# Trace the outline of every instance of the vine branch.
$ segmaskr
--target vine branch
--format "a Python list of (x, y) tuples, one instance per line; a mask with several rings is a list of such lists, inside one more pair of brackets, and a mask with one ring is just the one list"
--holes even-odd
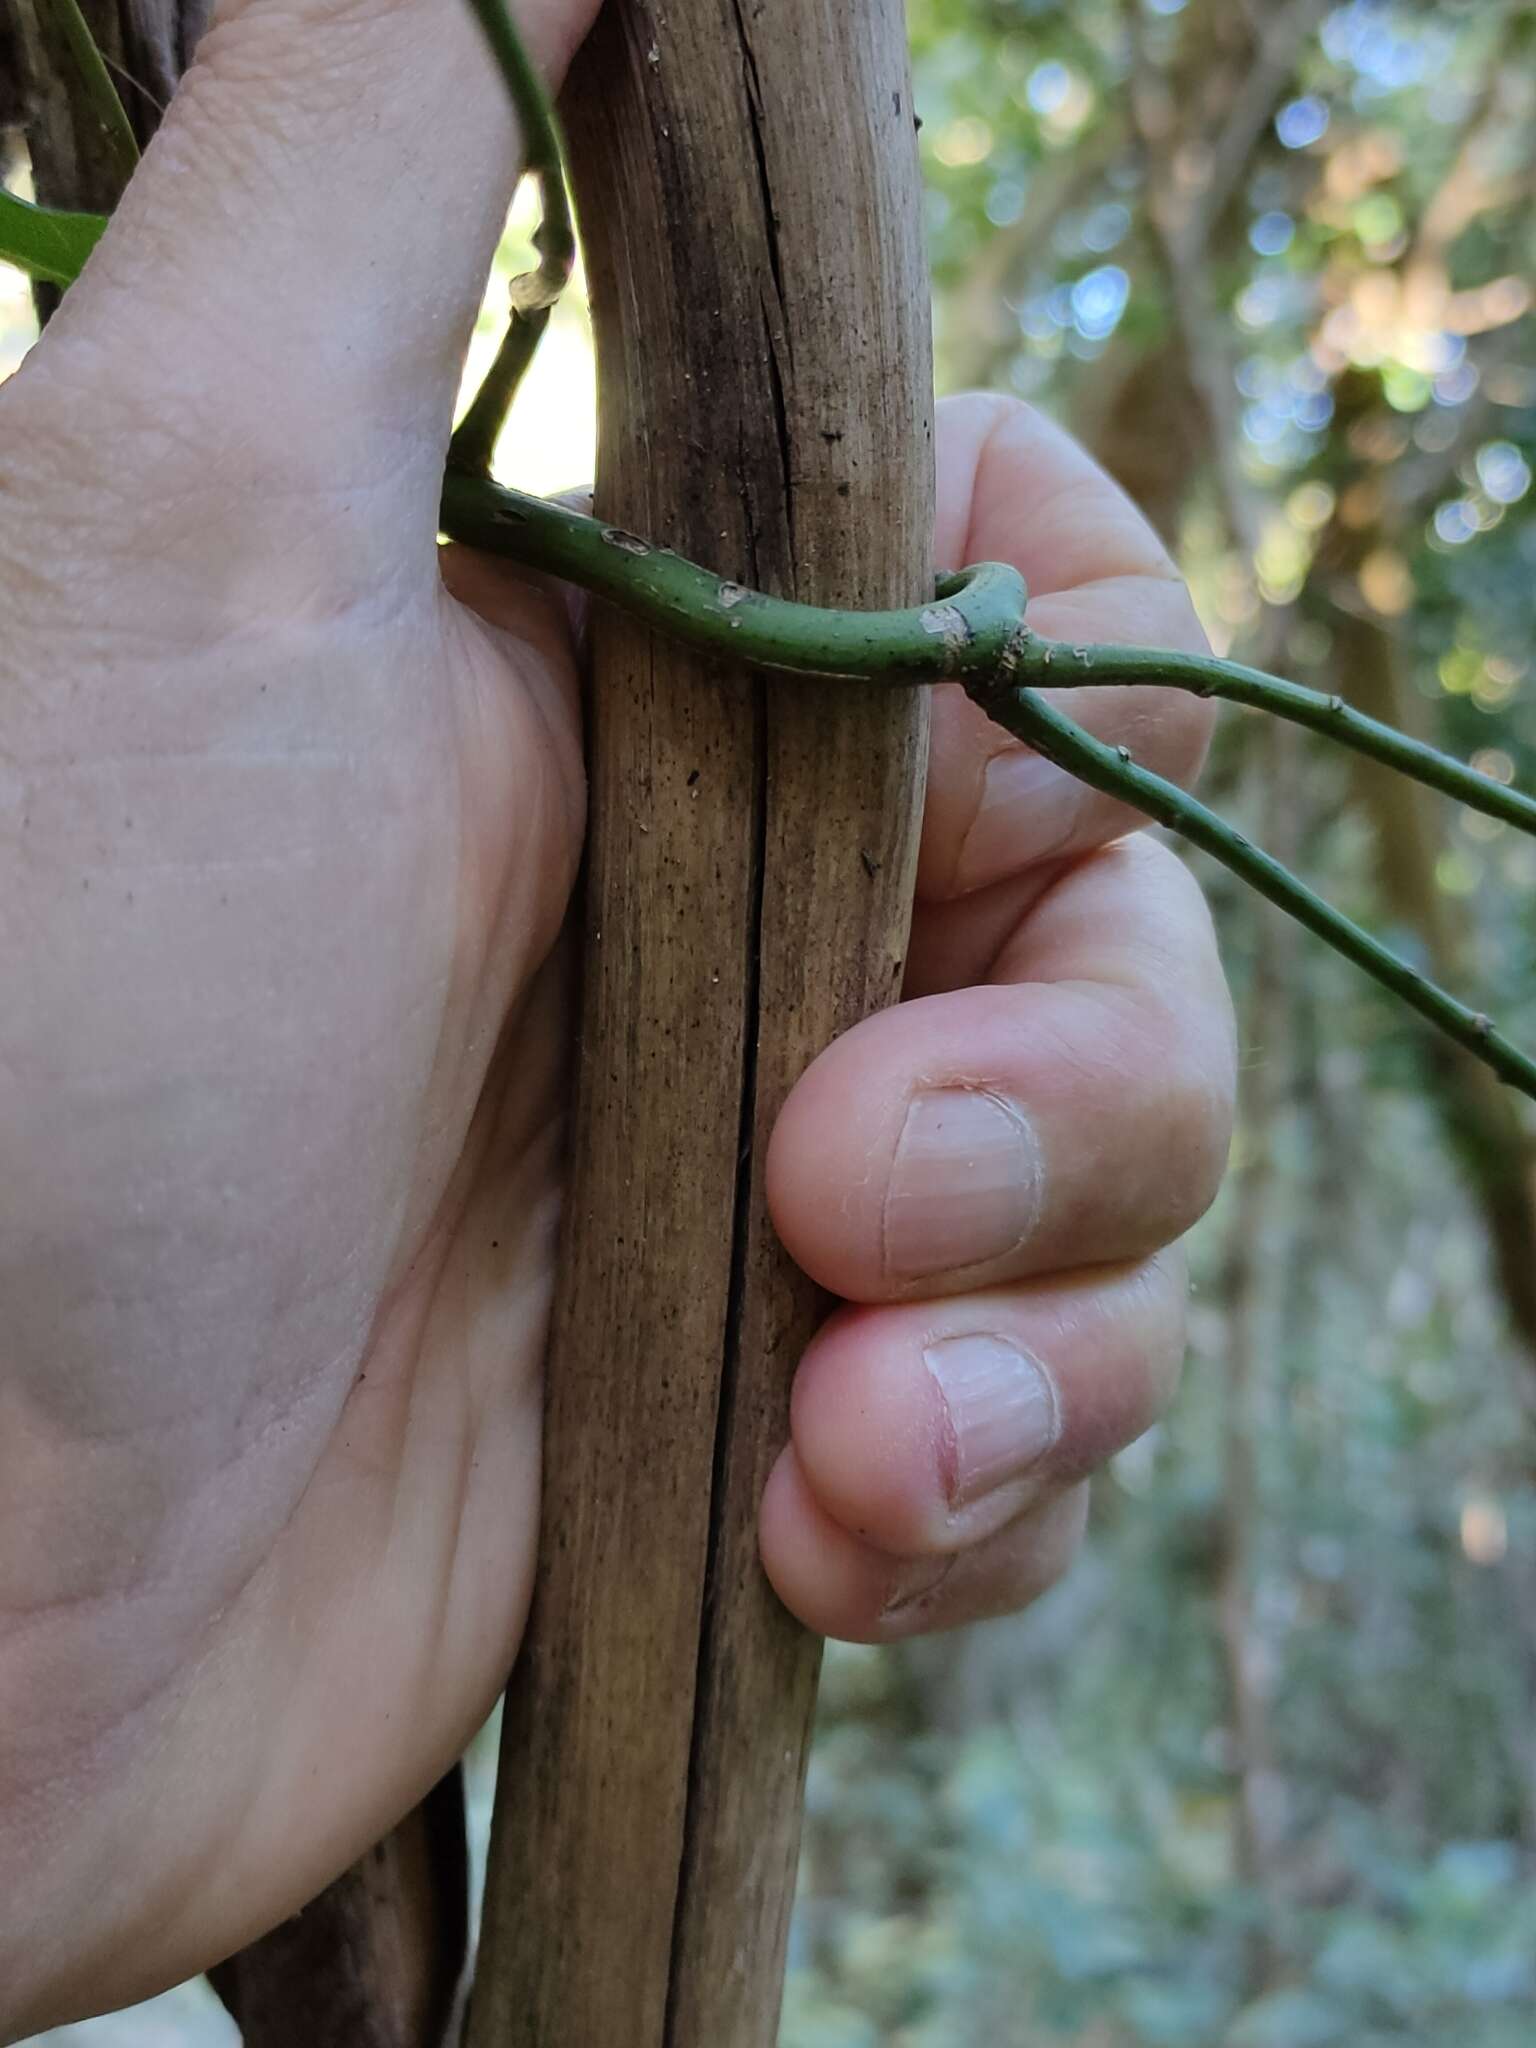
[[(539, 184), (543, 217), (535, 238), (539, 267), (513, 281), (509, 326), (492, 367), (451, 442), (440, 517), (445, 535), (573, 581), (690, 647), (779, 672), (903, 685), (957, 681), (994, 721), (1081, 780), (1123, 801), (1200, 847), (1529, 1097), (1536, 1100), (1536, 1062), (1476, 1012), (1419, 973), (1193, 797), (1086, 733), (1038, 693), (1047, 687), (1172, 687), (1258, 709), (1326, 736), (1488, 816), (1536, 836), (1536, 800), (1333, 698), (1217, 657), (1148, 649), (1051, 643), (1027, 628), (1024, 580), (1009, 566), (987, 562), (939, 579), (933, 602), (910, 610), (868, 613), (817, 609), (751, 591), (651, 543), (550, 502), (502, 488), (489, 478), (495, 440), (574, 262), (575, 240), (559, 126), (504, 0), (470, 0), (522, 127), (527, 171)], [(79, 270), (100, 227), (93, 216), (48, 216), (0, 194), (0, 252), (66, 282)]]
[(512, 280), (508, 323), (498, 354), (450, 443), (449, 466), (476, 475), (489, 475), (496, 444), (516, 394), (574, 266), (576, 247), (573, 218), (564, 166), (564, 145), (555, 111), (532, 66), (504, 0), (468, 0), (484, 32), (522, 128), (524, 174), (537, 181), (542, 219), (533, 239), (541, 260), (536, 269)]

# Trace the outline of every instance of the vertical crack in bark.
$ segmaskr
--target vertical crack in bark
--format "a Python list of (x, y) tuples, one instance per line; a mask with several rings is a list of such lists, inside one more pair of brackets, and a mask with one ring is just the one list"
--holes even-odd
[[(737, 1167), (731, 1225), (731, 1256), (711, 1481), (711, 1515), (702, 1599), (685, 1809), (673, 1912), (672, 1952), (662, 2039), (664, 2048), (676, 2042), (683, 2024), (678, 2005), (687, 1976), (682, 1951), (692, 1917), (692, 1892), (699, 1875), (699, 1817), (705, 1789), (702, 1776), (720, 1644), (719, 1618), (730, 1594), (723, 1517), (743, 1370), (743, 1329), (752, 1243), (763, 942), (767, 872), (769, 709), (765, 684), (758, 677), (749, 681), (755, 767), (749, 882), (751, 913), (743, 964), (746, 1029), (742, 1051)], [(786, 331), (782, 256), (764, 128), (762, 84), (741, 0), (731, 0), (741, 52), (746, 124), (759, 191), (763, 243), (771, 284), (764, 278), (759, 291), (765, 363), (779, 460), (782, 537), (772, 533), (743, 463), (744, 571), (753, 585), (762, 586), (766, 558), (771, 582), (793, 578), (796, 549), (790, 409), (781, 354)]]
[(745, 1015), (749, 1023), (743, 1041), (737, 1170), (731, 1221), (731, 1260), (711, 1483), (711, 1513), (702, 1598), (686, 1797), (674, 1906), (672, 1948), (661, 2048), (671, 2048), (677, 2033), (677, 2006), (685, 1974), (680, 1959), (695, 1871), (702, 1766), (717, 1640), (716, 1622), (721, 1604), (722, 1519), (714, 1506), (725, 1498), (742, 1361), (742, 1329), (751, 1242), (761, 989), (761, 965), (767, 856), (767, 684), (755, 677), (750, 683), (756, 769), (754, 780), (750, 885), (751, 917), (743, 966)]
[(741, 1), (731, 0), (741, 47), (748, 119), (748, 134), (757, 171), (764, 220), (768, 260), (777, 299), (782, 308), (784, 301), (784, 282), (771, 175), (768, 163), (763, 115), (764, 107), (760, 75)]
[(783, 506), (791, 564), (797, 559), (792, 480), (792, 442), (781, 350), (788, 350), (788, 327), (785, 312), (785, 282), (779, 218), (774, 201), (774, 184), (768, 158), (761, 77), (742, 0), (731, 0), (741, 52), (747, 132), (757, 176), (760, 197), (764, 249), (772, 285), (772, 302), (765, 289), (760, 291), (766, 363), (775, 413), (775, 430), (780, 452), (784, 486)]
[[(774, 412), (775, 431), (780, 451), (783, 485), (783, 512), (787, 533), (790, 564), (797, 564), (799, 557), (796, 530), (792, 443), (787, 393), (770, 311), (765, 297), (761, 302), (765, 329), (766, 363)], [(791, 569), (789, 595), (796, 595), (794, 573)]]
[[(642, 686), (649, 645), (614, 625), (593, 767), (602, 845), (587, 899), (588, 988), (569, 1212), (582, 1228), (567, 1244), (556, 1309), (541, 1592), (508, 1708), (472, 2039), (556, 2048), (771, 2048), (777, 2029), (818, 1646), (773, 1598), (756, 1553), (760, 1490), (782, 1446), (790, 1375), (820, 1306), (775, 1243), (763, 1202), (762, 1143), (777, 1102), (824, 1044), (888, 996), (907, 921), (921, 707), (854, 691), (756, 691), (715, 665), (678, 657)], [(615, 506), (655, 508), (668, 544), (709, 557), (730, 550), (760, 588), (847, 591), (874, 602), (909, 598), (929, 571), (930, 441), (911, 434), (931, 391), (915, 148), (908, 122), (887, 115), (906, 78), (901, 0), (831, 9), (814, 0), (627, 0), (604, 11), (568, 96), (606, 396), (599, 467)], [(655, 820), (635, 797), (635, 763), (663, 758), (695, 779), (660, 793)], [(859, 465), (861, 529), (828, 485)], [(840, 458), (821, 446), (830, 414), (850, 442)], [(631, 939), (622, 952), (598, 939), (618, 919)], [(656, 1400), (645, 1375), (664, 1354), (667, 1382)]]

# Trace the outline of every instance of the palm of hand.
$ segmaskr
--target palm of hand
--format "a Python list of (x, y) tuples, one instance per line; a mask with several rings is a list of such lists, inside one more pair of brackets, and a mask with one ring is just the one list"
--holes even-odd
[[(388, 131), (455, 113), (457, 143), (392, 219), (375, 213), (352, 100), (323, 86), (360, 61), (352, 31), (318, 0), (304, 24), (322, 102), (267, 120), (262, 93), (289, 70), (285, 11), (230, 7), (93, 264), (0, 402), (0, 841), (7, 859), (0, 937), (24, 967), (0, 1016), (8, 1175), (0, 1194), (0, 1256), (8, 1339), (0, 1397), (0, 1874), (26, 1861), (29, 1910), (0, 1929), (0, 2033), (160, 1987), (298, 1907), (447, 1767), (503, 1679), (529, 1589), (537, 1500), (539, 1366), (550, 1274), (567, 1017), (554, 946), (580, 848), (583, 799), (572, 654), (563, 608), (539, 585), (498, 577), (477, 618), (445, 591), (434, 535), (447, 412), (515, 141), (471, 19), (407, 5), (363, 58)], [(310, 177), (307, 138), (334, 139), (369, 199), (296, 238), (280, 190)], [(560, 0), (542, 34), (546, 62), (567, 54), (591, 8)], [(231, 238), (208, 152), (233, 171), (253, 231)], [(386, 332), (397, 355), (372, 377), (346, 337)], [(446, 249), (438, 222), (471, 164), (480, 174)]]
[[(580, 849), (582, 791), (573, 661), (563, 610), (539, 585), (496, 578), (490, 626), (443, 590), (429, 535), (403, 519), (393, 564), (379, 561), (385, 608), (336, 601), (310, 551), (298, 600), (281, 573), (256, 579), (257, 632), (235, 611), (199, 645), (163, 629), (179, 569), (220, 560), (228, 585), (243, 573), (200, 524), (115, 568), (107, 618), (92, 617), (90, 559), (51, 558), (39, 582), (74, 591), (26, 667), (34, 713), (15, 736), (26, 800), (27, 883), (7, 906), (18, 950), (30, 929), (65, 934), (7, 1010), (10, 1071), (83, 1077), (36, 1096), (38, 1151), (75, 1169), (41, 1213), (24, 1170), (7, 1205), (7, 1251), (31, 1274), (14, 1337), (22, 1400), (5, 1444), (7, 1526), (50, 1513), (53, 1473), (83, 1442), (108, 1437), (109, 1485), (83, 1494), (44, 1571), (13, 1546), (19, 1603), (38, 1616), (119, 1594), (134, 1630), (138, 1690), (193, 1735), (233, 1682), (266, 1739), (234, 1754), (244, 1797), (219, 1775), (186, 1790), (171, 1840), (139, 1851), (172, 1957), (179, 1916), (219, 1925), (229, 1944), (272, 1918), (271, 1871), (287, 1866), (276, 1905), (295, 1903), (377, 1833), (380, 1791), (403, 1808), (457, 1752), (492, 1700), (527, 1599), (536, 1521), (540, 1358), (551, 1270), (568, 1027), (566, 977), (550, 959)], [(59, 1330), (102, 1364), (59, 1379)], [(140, 1510), (127, 1527), (103, 1502), (127, 1482)], [(107, 630), (122, 656), (94, 679), (92, 655)], [(47, 1627), (37, 1643), (36, 1683), (58, 1670)], [(60, 774), (59, 704), (70, 707), (69, 767)], [(85, 1244), (98, 1247), (88, 1300), (78, 1287)]]

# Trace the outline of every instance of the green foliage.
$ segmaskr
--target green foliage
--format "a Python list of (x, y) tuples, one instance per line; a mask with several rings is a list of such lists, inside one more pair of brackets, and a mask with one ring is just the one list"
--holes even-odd
[[(1191, 1370), (1175, 1414), (1099, 1484), (1088, 1560), (1030, 1615), (902, 1656), (833, 1651), (816, 1756), (783, 2048), (1379, 2048), (1515, 2048), (1536, 2010), (1536, 1475), (1530, 1418), (1531, 1344), (1489, 1239), (1502, 1167), (1413, 1025), (1309, 946), (1289, 946), (1220, 874), (1208, 876), (1243, 1009), (1245, 1113), (1234, 1186), (1197, 1235)], [(1167, 523), (1219, 646), (1352, 695), (1361, 622), (1380, 635), (1412, 723), (1440, 744), (1528, 787), (1536, 777), (1536, 335), (1532, 322), (1536, 10), (1523, 5), (1352, 0), (1311, 10), (1244, 162), (1181, 279), (1156, 218), (1176, 168), (1197, 181), (1253, 59), (1249, 23), (1281, 28), (1292, 9), (1188, 0), (912, 0), (943, 378), (1019, 391), (1075, 425)], [(1208, 784), (1216, 799), (1417, 960), (1450, 946), (1525, 1039), (1536, 1029), (1536, 860), (1508, 833), (1438, 804), (1422, 813), (1429, 900), (1380, 862), (1370, 792), (1321, 748), (1285, 754), (1258, 720), (1227, 714)], [(1226, 444), (1202, 438), (1188, 392), (1190, 295), (1204, 318)], [(1236, 1587), (1264, 1754), (1245, 1754), (1224, 1620)], [(1252, 1482), (1232, 1460), (1231, 1429), (1249, 1424)], [(1244, 1852), (1244, 1798), (1263, 1820), (1260, 1856)]]
[[(852, 2041), (932, 2048), (979, 2040), (1005, 2048), (1094, 2043), (1094, 2048), (1300, 2048), (1390, 2041), (1489, 2048), (1523, 2039), (1536, 1989), (1536, 1863), (1529, 1846), (1527, 1761), (1509, 1738), (1529, 1718), (1509, 1640), (1521, 1590), (1517, 1565), (1475, 1566), (1460, 1551), (1455, 1511), (1499, 1464), (1521, 1426), (1517, 1388), (1497, 1380), (1469, 1405), (1445, 1359), (1445, 1324), (1459, 1315), (1479, 1357), (1490, 1335), (1461, 1309), (1475, 1243), (1463, 1217), (1436, 1212), (1455, 1254), (1411, 1296), (1412, 1255), (1374, 1231), (1361, 1278), (1400, 1296), (1385, 1334), (1370, 1300), (1346, 1300), (1336, 1273), (1276, 1365), (1285, 1423), (1264, 1442), (1260, 1631), (1273, 1666), (1271, 1704), (1281, 1847), (1266, 1889), (1239, 1880), (1232, 1849), (1236, 1791), (1217, 1631), (1222, 1440), (1220, 1312), (1199, 1323), (1193, 1382), (1173, 1419), (1103, 1487), (1089, 1560), (1032, 1614), (931, 1654), (832, 1650), (811, 1779), (809, 1829), (784, 2048)], [(1423, 1132), (1378, 1131), (1361, 1166), (1369, 1173)], [(1508, 1553), (1533, 1554), (1528, 1501)], [(1295, 1130), (1282, 1133), (1299, 1177), (1305, 1163)], [(1225, 1216), (1204, 1234), (1207, 1259), (1218, 1253)], [(1259, 1937), (1271, 1948), (1256, 1987), (1252, 1952)]]
[(106, 224), (103, 218), (90, 214), (54, 211), (33, 205), (0, 187), (0, 261), (10, 262), (34, 278), (63, 287), (74, 280)]

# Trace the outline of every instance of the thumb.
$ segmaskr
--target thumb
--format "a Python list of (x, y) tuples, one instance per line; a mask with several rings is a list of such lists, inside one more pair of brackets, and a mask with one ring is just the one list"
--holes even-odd
[[(251, 484), (276, 490), (369, 481), (386, 450), (392, 481), (411, 471), (434, 511), (442, 448), (466, 343), (504, 216), (521, 143), (507, 95), (467, 0), (224, 0), (86, 273), (66, 299), (39, 353), (62, 376), (110, 345), (112, 405), (153, 421), (170, 417), (206, 472), (235, 451)], [(559, 76), (596, 12), (598, 0), (510, 0), (534, 61), (548, 79)]]

